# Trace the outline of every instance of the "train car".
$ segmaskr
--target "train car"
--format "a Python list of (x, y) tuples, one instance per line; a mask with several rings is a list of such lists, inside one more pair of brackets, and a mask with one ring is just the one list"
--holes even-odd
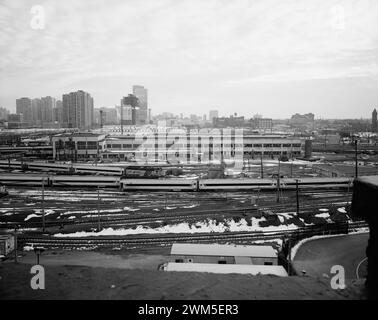
[(196, 179), (122, 179), (121, 182), (122, 189), (125, 191), (138, 190), (161, 191), (197, 191), (198, 187), (197, 186), (198, 183)]
[(204, 179), (199, 181), (199, 191), (216, 190), (241, 190), (262, 189), (275, 189), (277, 186), (277, 180), (269, 179)]
[(27, 170), (34, 171), (54, 172), (65, 172), (67, 173), (72, 171), (71, 166), (70, 164), (49, 163), (39, 162), (28, 162), (27, 165)]
[(10, 168), (11, 170), (18, 169), (16, 170), (21, 170), (23, 167), (24, 163), (20, 162), (21, 161), (16, 161), (0, 160), (0, 169), (2, 169), (6, 170)]
[(68, 187), (66, 188), (73, 187), (107, 187), (118, 188), (120, 185), (120, 179), (117, 177), (90, 176), (64, 176), (61, 175), (57, 176), (50, 176), (51, 184), (54, 187)]
[(109, 166), (108, 167), (104, 166), (83, 165), (82, 165), (74, 165), (74, 169), (76, 173), (81, 174), (99, 174), (103, 175), (122, 176), (124, 173), (124, 169), (119, 167), (115, 167)]
[(42, 186), (42, 182), (46, 186), (50, 186), (50, 180), (48, 176), (37, 175), (29, 174), (0, 174), (0, 183), (3, 185), (29, 186)]
[[(300, 189), (307, 188), (348, 188), (353, 186), (353, 178), (337, 177), (331, 178), (325, 177), (323, 178), (298, 178), (298, 185)], [(286, 189), (292, 189), (296, 188), (296, 183), (297, 185), (296, 179), (290, 178), (281, 179), (280, 184), (281, 188)]]
[(157, 179), (163, 177), (164, 175), (163, 171), (161, 167), (157, 167), (139, 166), (131, 166), (125, 168), (123, 178), (133, 178), (138, 179), (136, 178), (143, 179)]

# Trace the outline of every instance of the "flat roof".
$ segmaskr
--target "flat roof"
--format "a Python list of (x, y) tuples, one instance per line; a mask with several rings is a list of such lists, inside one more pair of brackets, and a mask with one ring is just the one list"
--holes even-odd
[(177, 263), (169, 262), (165, 270), (167, 271), (192, 272), (203, 272), (225, 274), (229, 274), (236, 273), (234, 274), (269, 275), (274, 275), (284, 277), (288, 276), (286, 270), (281, 266), (252, 265), (226, 264), (214, 264), (192, 263)]
[(277, 255), (272, 246), (264, 246), (256, 245), (252, 246), (232, 245), (210, 244), (199, 244), (177, 243), (173, 243), (171, 250), (171, 255), (190, 255), (213, 256), (218, 256), (259, 257), (272, 257), (276, 258)]
[(77, 132), (73, 133), (59, 133), (53, 136), (53, 138), (56, 137), (97, 137), (104, 136), (105, 138), (106, 134), (105, 133), (101, 133), (85, 132)]
[(358, 179), (359, 181), (370, 185), (376, 188), (378, 188), (378, 175), (374, 175), (376, 176), (367, 176), (359, 177)]

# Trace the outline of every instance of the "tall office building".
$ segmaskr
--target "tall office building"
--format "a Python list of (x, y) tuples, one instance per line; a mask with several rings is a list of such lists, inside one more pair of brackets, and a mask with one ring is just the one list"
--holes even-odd
[(63, 110), (63, 126), (70, 128), (91, 129), (93, 125), (94, 121), (94, 106), (93, 99), (89, 93), (79, 90), (80, 91), (72, 92), (67, 94), (63, 94), (62, 104)]
[(146, 124), (149, 122), (148, 119), (148, 90), (142, 86), (138, 85), (134, 85), (133, 88), (133, 95), (134, 95), (138, 98), (139, 102), (138, 107), (140, 108), (136, 110), (136, 124)]
[(131, 94), (130, 93), (127, 97), (123, 97), (121, 100), (120, 114), (121, 124), (124, 125), (133, 125), (137, 124), (137, 109), (139, 105), (139, 100), (135, 95)]
[(45, 97), (41, 98), (41, 118), (42, 126), (47, 124), (51, 124), (53, 121), (53, 110), (55, 109), (56, 105), (56, 99), (50, 96)]
[(212, 122), (213, 122), (214, 117), (215, 118), (218, 118), (219, 116), (218, 111), (216, 110), (210, 110), (209, 115), (209, 121)]
[(378, 126), (377, 117), (377, 113), (376, 109), (374, 109), (372, 115), (372, 131), (374, 132), (378, 132)]
[(42, 106), (41, 99), (39, 98), (34, 98), (33, 100), (32, 98), (31, 111), (31, 121), (34, 125), (38, 125), (42, 124), (40, 122), (42, 116), (41, 107)]
[(53, 110), (53, 121), (59, 123), (61, 126), (63, 123), (63, 105), (61, 100), (57, 100), (55, 106), (55, 108)]
[(6, 108), (2, 107), (0, 107), (0, 120), (7, 120), (8, 118), (9, 112)]
[(32, 102), (30, 98), (24, 97), (22, 97), (24, 98), (16, 99), (16, 113), (18, 114), (22, 114), (23, 116), (23, 121), (27, 123), (33, 122), (32, 121), (32, 115), (31, 111), (32, 107)]
[(31, 103), (31, 124), (43, 127), (47, 127), (51, 126), (54, 121), (53, 116), (53, 110), (55, 109), (56, 103), (56, 99), (50, 96), (46, 96), (48, 97), (37, 98), (33, 99)]

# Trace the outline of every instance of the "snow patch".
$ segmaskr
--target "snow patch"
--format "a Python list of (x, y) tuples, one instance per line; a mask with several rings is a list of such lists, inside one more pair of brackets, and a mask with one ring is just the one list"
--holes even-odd
[(235, 222), (232, 218), (218, 224), (215, 220), (209, 220), (198, 222), (194, 224), (182, 223), (171, 225), (162, 226), (157, 228), (144, 227), (139, 225), (135, 229), (131, 229), (119, 228), (121, 229), (106, 228), (99, 232), (79, 232), (64, 234), (55, 234), (54, 237), (78, 237), (101, 236), (120, 236), (136, 234), (150, 234), (173, 233), (213, 233), (211, 232), (222, 233), (226, 231), (230, 232), (251, 231), (273, 231), (294, 230), (298, 228), (295, 224), (293, 224), (282, 226), (259, 227), (259, 222), (266, 219), (261, 218), (251, 218), (251, 224), (250, 226), (244, 218), (237, 222)]

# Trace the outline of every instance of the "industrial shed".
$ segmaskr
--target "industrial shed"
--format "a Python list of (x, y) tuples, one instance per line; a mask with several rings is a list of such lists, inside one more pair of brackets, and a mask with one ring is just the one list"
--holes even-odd
[(0, 234), (0, 256), (6, 256), (10, 253), (15, 249), (15, 243), (14, 236), (11, 234)]
[(226, 265), (222, 264), (206, 263), (178, 263), (170, 262), (165, 266), (165, 271), (192, 272), (203, 272), (225, 274), (232, 274), (269, 275), (274, 275), (284, 277), (288, 276), (287, 272), (282, 266), (260, 265), (233, 264)]
[(181, 263), (191, 263), (214, 264), (228, 264), (251, 265), (278, 265), (278, 258), (276, 253), (271, 246), (251, 246), (231, 245), (209, 244), (195, 244), (173, 243), (171, 251), (170, 262)]

